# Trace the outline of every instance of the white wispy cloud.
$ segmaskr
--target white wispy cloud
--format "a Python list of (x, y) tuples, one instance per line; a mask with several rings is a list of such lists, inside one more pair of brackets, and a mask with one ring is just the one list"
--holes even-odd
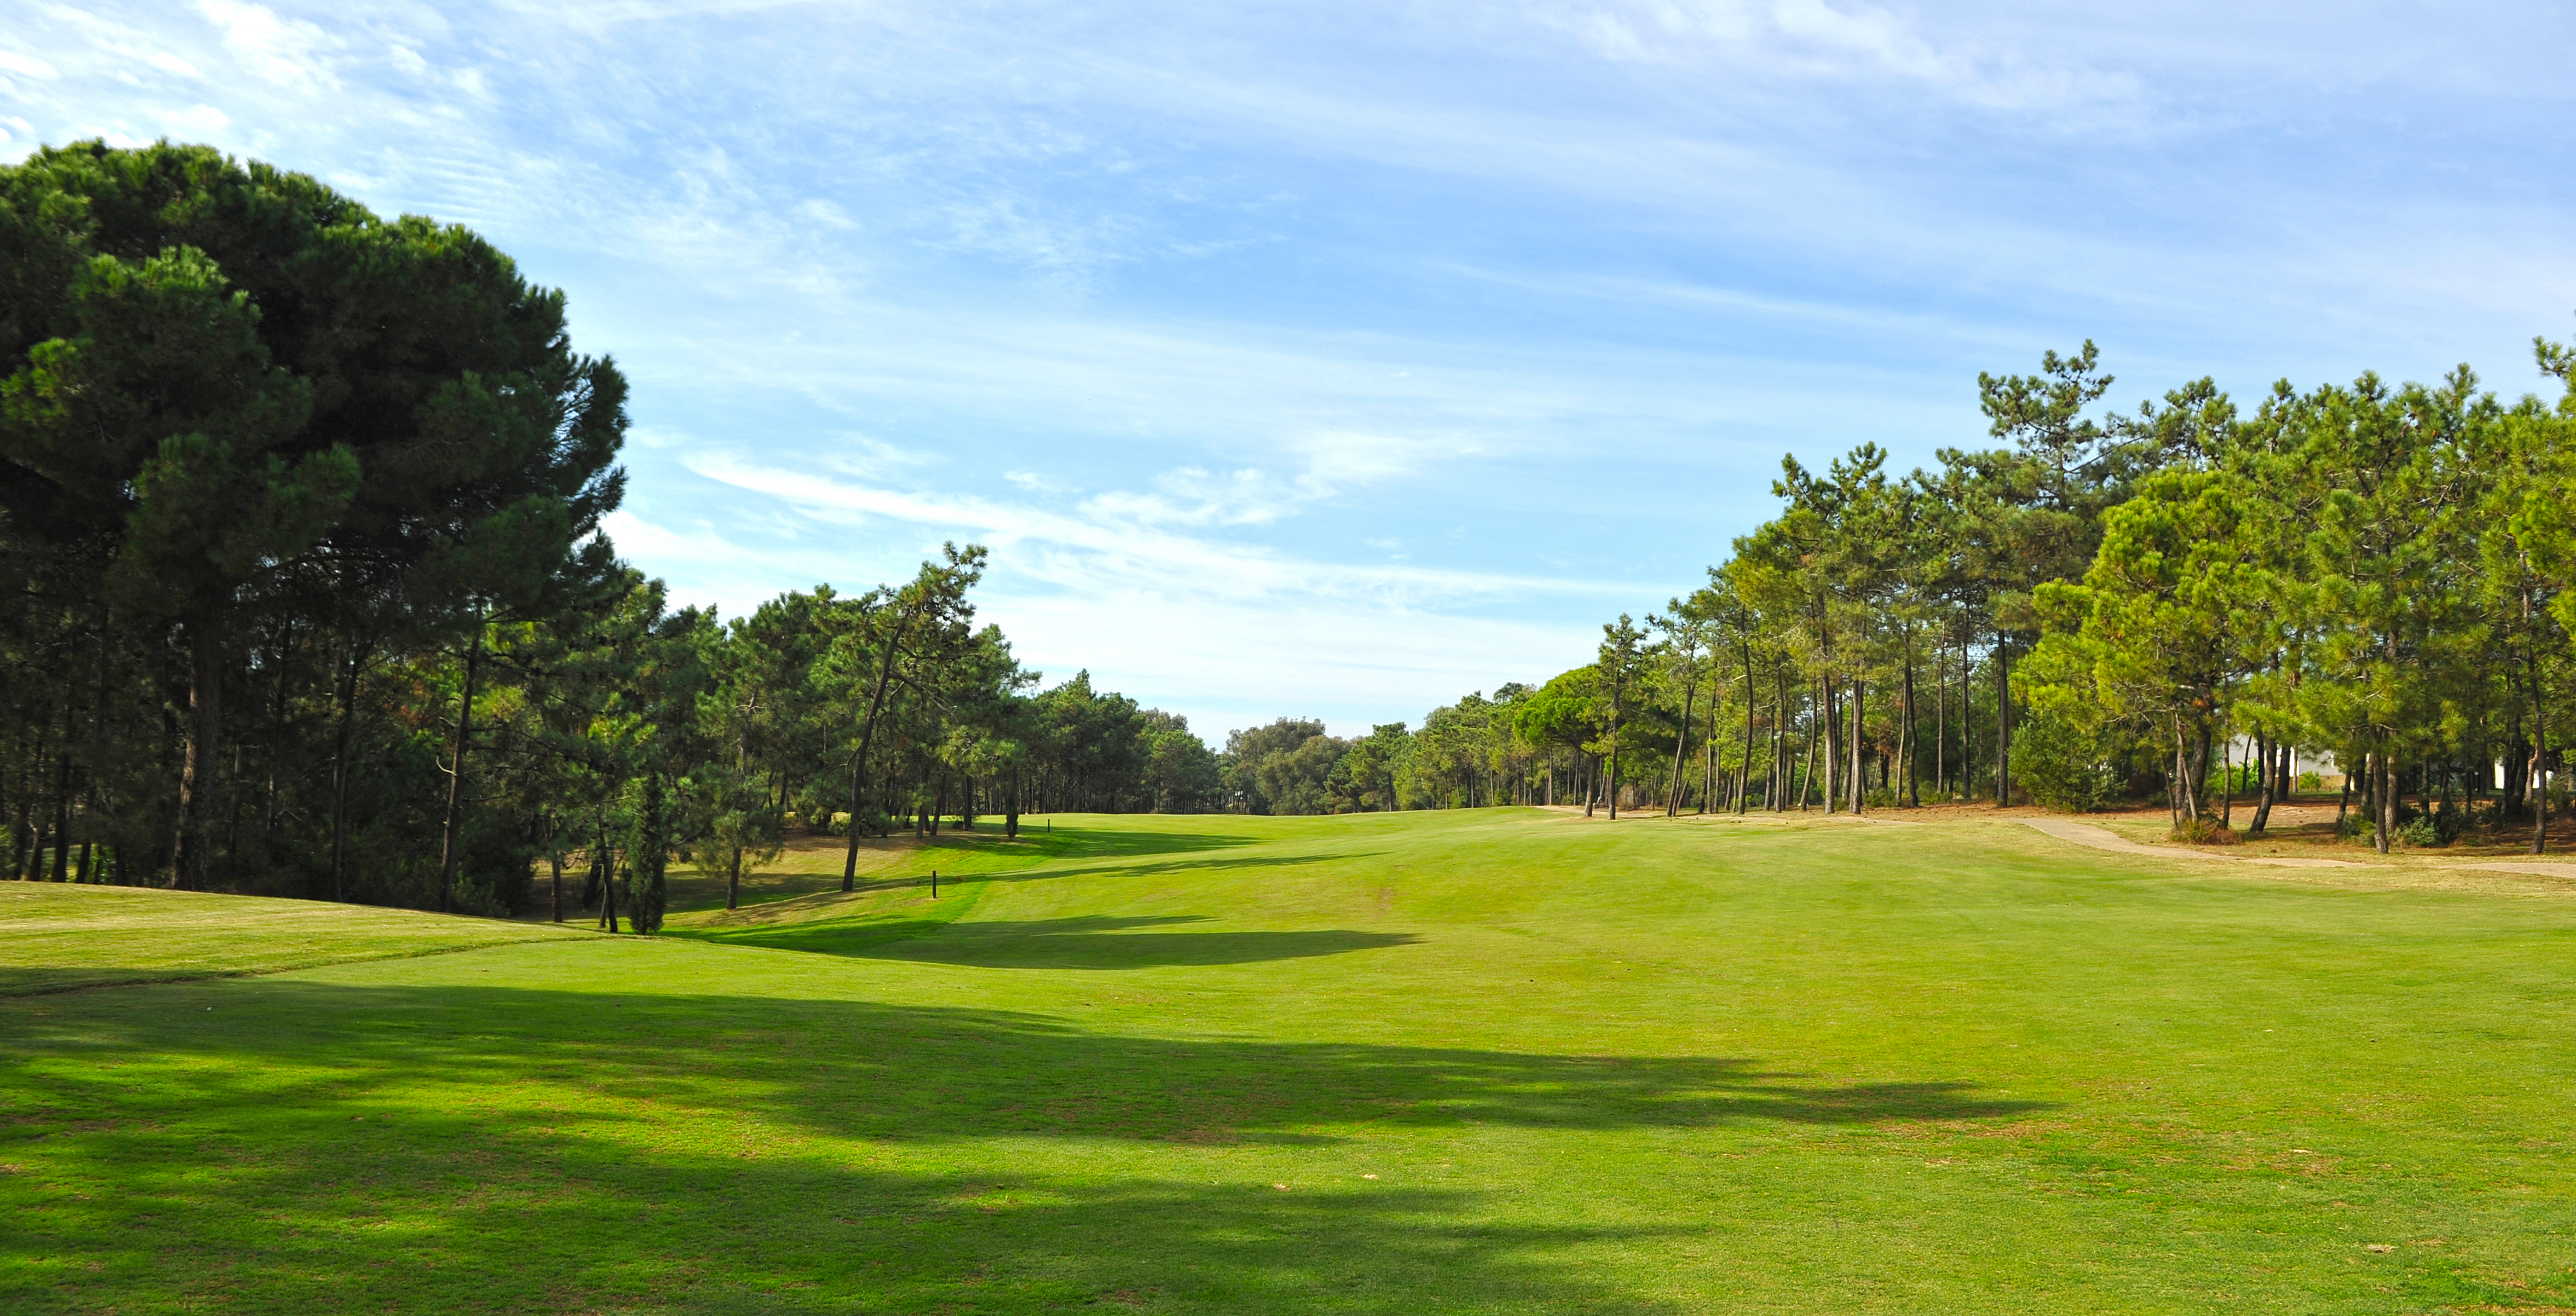
[(756, 546), (736, 519), (665, 522), (629, 511), (613, 515), (607, 528), (636, 560), (688, 563), (692, 598), (718, 598), (735, 614), (781, 590), (828, 578), (846, 590), (901, 577), (941, 539), (978, 540), (993, 549), (993, 568), (980, 598), (983, 618), (1003, 625), (1021, 659), (1059, 681), (1083, 667), (1101, 684), (1187, 716), (1203, 737), (1282, 715), (1324, 715), (1338, 732), (1359, 732), (1376, 720), (1413, 720), (1437, 704), (1511, 680), (1540, 680), (1587, 659), (1593, 627), (1510, 615), (1536, 597), (1587, 599), (1602, 609), (1632, 591), (1611, 582), (1340, 562), (1279, 552), (1158, 518), (1133, 500), (1099, 496), (1070, 506), (878, 487), (796, 471), (701, 457), (690, 467), (717, 484), (796, 511), (828, 529), (891, 524), (873, 539), (894, 549), (863, 565), (820, 540), (767, 536)]
[(0, 70), (26, 77), (51, 79), (58, 75), (53, 65), (37, 57), (0, 48)]
[(1401, 720), (1418, 725), (1423, 714), (1474, 690), (1488, 692), (1507, 681), (1540, 681), (1589, 660), (1598, 630), (1586, 625), (1429, 613), (1396, 617), (1343, 607), (1220, 600), (1112, 608), (1065, 596), (1003, 593), (988, 601), (983, 614), (1005, 627), (1022, 659), (1059, 681), (1079, 667), (1090, 670), (1097, 684), (1186, 715), (1199, 736), (1221, 743), (1225, 731), (1284, 716), (1322, 716), (1336, 734), (1363, 734), (1373, 722)]
[(162, 112), (158, 117), (160, 121), (174, 136), (187, 139), (200, 139), (221, 133), (230, 126), (230, 117), (214, 106), (201, 104), (189, 108)]
[(570, 297), (577, 343), (616, 354), (634, 382), (633, 503), (612, 525), (625, 552), (696, 597), (750, 602), (789, 586), (897, 577), (944, 536), (996, 545), (991, 613), (1053, 671), (1088, 664), (1153, 703), (1276, 692), (1270, 709), (1365, 721), (1581, 659), (1595, 614), (1652, 605), (1762, 512), (1779, 451), (1819, 457), (1868, 438), (1914, 459), (1978, 434), (1973, 376), (2094, 335), (2140, 393), (2209, 371), (2243, 391), (2278, 375), (2425, 374), (2466, 355), (2504, 378), (2531, 332), (2561, 327), (2576, 260), (2544, 125), (2564, 118), (2571, 39), (2552, 10), (2509, 3), (2426, 21), (2411, 7), (2108, 0), (2084, 9), (1939, 0), (1545, 0), (1276, 8), (1135, 0), (1114, 11), (1027, 3), (834, 6), (717, 0), (420, 5), (403, 0), (88, 0), (21, 6), (0, 29), (0, 160), (47, 140), (191, 138), (312, 172), (377, 208), (473, 224)]
[(231, 0), (198, 0), (197, 10), (221, 30), (223, 44), (247, 70), (270, 82), (306, 92), (337, 89), (341, 81), (327, 64), (328, 54), (341, 44), (313, 22), (283, 18), (267, 6)]
[(1825, 0), (1584, 0), (1580, 3), (1534, 5), (1534, 15), (1575, 35), (1590, 51), (1606, 59), (1687, 65), (1715, 62), (1760, 78), (1897, 79), (1930, 88), (1967, 103), (1998, 109), (2053, 109), (2134, 100), (2142, 91), (2137, 78), (2125, 71), (2094, 66), (2068, 51), (1996, 49), (1973, 40), (1935, 35), (1933, 23), (1871, 4)]
[(1166, 598), (1214, 599), (1249, 605), (1284, 598), (1396, 608), (1440, 607), (1536, 594), (1607, 595), (1623, 588), (1609, 582), (1391, 565), (1356, 564), (1299, 557), (1235, 539), (1184, 532), (1219, 523), (1218, 518), (1142, 495), (1110, 492), (1068, 507), (818, 478), (814, 473), (746, 462), (723, 453), (690, 456), (687, 468), (705, 478), (827, 519), (874, 518), (978, 538), (1010, 556), (1013, 571), (1087, 599)]
[(842, 432), (829, 437), (834, 450), (823, 461), (831, 469), (862, 476), (893, 468), (911, 468), (940, 465), (948, 459), (943, 454), (924, 444), (899, 445), (861, 434)]

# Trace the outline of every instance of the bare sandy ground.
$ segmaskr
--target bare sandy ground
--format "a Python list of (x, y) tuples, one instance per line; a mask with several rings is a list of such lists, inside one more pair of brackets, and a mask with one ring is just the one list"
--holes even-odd
[[(2161, 832), (2165, 822), (2162, 810), (2096, 815), (2098, 822), (2024, 806), (2000, 809), (1986, 804), (1939, 804), (1891, 817), (1891, 810), (1854, 816), (1846, 812), (1807, 811), (1686, 814), (1667, 820), (1659, 808), (1623, 812), (1617, 822), (1674, 821), (1699, 824), (1772, 827), (2024, 825), (2062, 842), (2106, 852), (2187, 864), (2247, 865), (2278, 870), (2336, 870), (2368, 884), (2576, 896), (2576, 855), (2565, 861), (2499, 858), (2491, 846), (2483, 853), (2416, 852), (2383, 858), (2332, 840), (2329, 831), (2338, 814), (2334, 804), (2282, 803), (2273, 809), (2269, 839), (2241, 846), (2191, 846), (2141, 841), (2136, 834)], [(1604, 809), (1585, 820), (1580, 805), (1540, 806), (1576, 821), (1610, 822)], [(2472, 876), (2481, 872), (2550, 880), (2538, 883)], [(2318, 853), (2330, 848), (2365, 857), (2347, 858)], [(2132, 835), (2123, 835), (2103, 822), (2117, 824)]]
[[(2377, 886), (2465, 890), (2526, 896), (2576, 897), (2576, 862), (2508, 861), (2430, 857), (2408, 861), (2369, 862), (2319, 857), (2229, 853), (2225, 848), (2142, 844), (2096, 825), (2062, 817), (2020, 818), (2028, 826), (2064, 841), (2094, 849), (2184, 863), (2246, 864), (2278, 868), (2343, 870), (2342, 877)], [(2478, 876), (2487, 873), (2515, 875), (2520, 881)]]
[[(2342, 859), (2233, 854), (2218, 848), (2149, 845), (2124, 838), (2101, 826), (2068, 818), (2044, 817), (2022, 819), (2024, 825), (2073, 844), (2105, 851), (2193, 861), (2243, 862), (2282, 867), (2360, 868), (2368, 865)], [(2576, 866), (2568, 866), (2568, 874), (2576, 877)]]

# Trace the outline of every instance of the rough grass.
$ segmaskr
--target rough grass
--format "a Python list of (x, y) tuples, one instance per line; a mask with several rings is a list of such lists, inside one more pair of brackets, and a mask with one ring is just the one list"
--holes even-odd
[[(1319, 819), (1071, 818), (931, 901), (896, 853), (857, 899), (794, 897), (758, 918), (689, 912), (661, 939), (582, 936), (260, 975), (0, 1001), (0, 1311), (1039, 1312), (2416, 1312), (2576, 1305), (2567, 1087), (2576, 903), (2224, 873), (2076, 850), (2023, 829), (1585, 822), (1532, 811)], [(81, 891), (63, 897), (167, 902), (173, 929), (197, 926), (213, 899)], [(172, 956), (199, 965), (263, 934), (245, 919)], [(17, 971), (53, 972), (76, 944), (3, 942)], [(450, 920), (460, 938), (526, 928)]]

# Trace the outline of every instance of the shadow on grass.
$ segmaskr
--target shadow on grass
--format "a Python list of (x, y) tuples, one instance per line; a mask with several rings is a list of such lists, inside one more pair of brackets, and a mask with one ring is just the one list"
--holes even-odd
[(1204, 921), (1208, 916), (1113, 917), (1083, 916), (1048, 920), (953, 922), (925, 919), (822, 921), (738, 930), (723, 929), (692, 933), (693, 939), (855, 957), (1002, 968), (1097, 969), (1103, 970), (1238, 964), (1328, 955), (1415, 944), (1421, 939), (1411, 934), (1332, 930), (1210, 932), (1136, 931)]
[[(1176, 860), (1154, 863), (1109, 863), (1070, 868), (1039, 864), (999, 870), (942, 870), (942, 886), (992, 882), (997, 883), (1035, 881), (1099, 875), (1156, 876), (1209, 871), (1282, 868), (1321, 862), (1366, 859), (1381, 853), (1374, 851), (1346, 851), (1323, 854), (1276, 855)], [(936, 856), (920, 860), (921, 872), (856, 880), (852, 888), (855, 892), (930, 887), (929, 870), (940, 868)], [(839, 890), (836, 877), (828, 887), (798, 893), (805, 894)]]
[[(853, 889), (863, 891), (926, 885), (928, 870), (936, 868), (960, 881), (1001, 881), (1110, 872), (1153, 872), (1161, 869), (1109, 864), (1076, 869), (1026, 870), (1062, 861), (1197, 852), (1254, 845), (1264, 838), (1230, 834), (1070, 827), (1049, 835), (1026, 826), (1019, 838), (1006, 840), (999, 833), (999, 822), (987, 819), (983, 830), (961, 833), (951, 830), (934, 837), (863, 838), (862, 853), (869, 857), (869, 874), (858, 878)], [(846, 841), (800, 835), (781, 860), (746, 873), (746, 903), (760, 903), (838, 889)], [(675, 910), (696, 910), (722, 904), (726, 878), (674, 868), (670, 881)], [(1302, 859), (1261, 859), (1242, 862), (1261, 866), (1309, 861)], [(917, 867), (918, 873), (883, 875), (885, 866)], [(579, 874), (570, 876), (578, 890)], [(950, 869), (953, 863), (973, 865)]]
[(2045, 1108), (1982, 1095), (1968, 1082), (1824, 1085), (1728, 1058), (1572, 1058), (1456, 1048), (1165, 1039), (1090, 1032), (1044, 1016), (998, 1011), (740, 996), (465, 987), (377, 987), (251, 978), (63, 998), (0, 1018), (0, 1096), (16, 1141), (0, 1185), (0, 1306), (21, 1310), (171, 1307), (182, 1296), (253, 1310), (826, 1312), (949, 1309), (1024, 1311), (1083, 1305), (1286, 1313), (1425, 1311), (1443, 1302), (1502, 1312), (1677, 1310), (1626, 1288), (1616, 1262), (1597, 1252), (1687, 1230), (1589, 1226), (1535, 1216), (1505, 1188), (1373, 1161), (1367, 1128), (1623, 1129), (1999, 1120)]
[[(284, 979), (222, 979), (138, 994), (61, 997), (62, 1008), (7, 1021), (17, 1044), (66, 1056), (146, 1053), (233, 1065), (248, 1087), (266, 1093), (308, 1082), (329, 1090), (334, 1067), (409, 1081), (503, 1087), (543, 1072), (582, 1075), (602, 1094), (719, 1110), (755, 1091), (767, 1117), (835, 1136), (935, 1142), (1019, 1133), (1221, 1142), (1248, 1130), (1346, 1122), (1489, 1123), (1549, 1128), (1702, 1127), (1751, 1121), (1827, 1124), (1997, 1119), (2046, 1110), (2046, 1102), (1984, 1097), (1960, 1081), (1818, 1086), (1741, 1058), (1552, 1056), (1440, 1047), (1155, 1038), (1091, 1032), (1050, 1016), (1004, 1011), (675, 991), (669, 994), (484, 987), (358, 987)], [(217, 1009), (120, 1015), (114, 1003), (143, 1004), (185, 994)], [(190, 1080), (220, 1098), (225, 1079)], [(605, 1036), (577, 1020), (615, 1020)], [(289, 1061), (321, 1070), (295, 1079)]]
[(1153, 876), (1210, 871), (1296, 867), (1312, 863), (1365, 860), (1383, 852), (1346, 850), (1321, 853), (1176, 860), (1148, 863), (1105, 864), (1069, 868), (1049, 867), (1028, 872), (1012, 871), (962, 876), (960, 880), (1014, 881), (1098, 875)]
[(1035, 840), (1048, 855), (1061, 858), (1116, 857), (1151, 854), (1187, 853), (1247, 846), (1260, 843), (1264, 838), (1244, 833), (1188, 832), (1112, 827), (1070, 826), (1051, 832), (1035, 830), (1024, 820), (1022, 838)]

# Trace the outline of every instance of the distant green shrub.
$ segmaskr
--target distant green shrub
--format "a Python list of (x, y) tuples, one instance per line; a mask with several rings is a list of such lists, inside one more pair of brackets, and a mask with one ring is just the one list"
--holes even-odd
[(2011, 762), (2015, 779), (2039, 805), (2058, 812), (2089, 812), (2119, 797), (2120, 777), (2108, 737), (2055, 717), (2037, 716), (2014, 731), (2011, 743)]
[(2211, 768), (2205, 790), (2205, 798), (2216, 799), (2229, 792), (2240, 798), (2250, 798), (2260, 793), (2260, 781), (2256, 767), (2251, 764), (2232, 764), (2223, 769), (2216, 767)]

